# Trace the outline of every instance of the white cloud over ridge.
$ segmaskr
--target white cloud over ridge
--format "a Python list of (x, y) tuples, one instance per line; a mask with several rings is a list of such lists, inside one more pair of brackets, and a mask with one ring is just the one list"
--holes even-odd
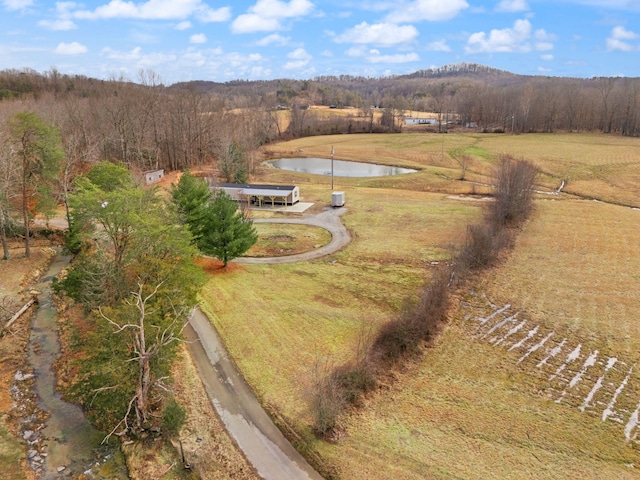
[(248, 13), (240, 15), (233, 21), (231, 29), (235, 33), (248, 33), (264, 31), (274, 31), (284, 29), (282, 21), (286, 19), (293, 19), (303, 17), (310, 14), (314, 10), (314, 5), (308, 0), (290, 0), (289, 2), (278, 0), (258, 0), (255, 5), (248, 9)]
[(498, 29), (492, 29), (488, 35), (486, 32), (477, 32), (470, 35), (464, 50), (467, 54), (482, 53), (526, 53), (533, 50), (538, 51), (548, 51), (554, 48), (553, 42), (556, 36), (547, 33), (543, 28), (534, 32), (531, 23), (527, 20), (516, 20), (512, 28)]
[(374, 63), (397, 64), (415, 62), (420, 61), (420, 58), (417, 53), (413, 52), (405, 54), (400, 54), (382, 55), (377, 53), (375, 54), (365, 56), (365, 60), (370, 63)]
[(369, 24), (365, 21), (346, 31), (339, 35), (335, 36), (334, 41), (338, 43), (345, 43), (368, 44), (383, 46), (390, 46), (409, 42), (415, 39), (419, 34), (418, 30), (412, 25), (398, 25), (387, 23)]
[(408, 2), (405, 1), (394, 3), (393, 10), (386, 16), (385, 21), (392, 23), (405, 23), (425, 21), (444, 21), (449, 20), (457, 16), (460, 12), (469, 7), (469, 4), (464, 0), (415, 0)]
[(88, 49), (87, 47), (77, 42), (66, 43), (62, 42), (55, 48), (54, 53), (60, 55), (78, 55), (82, 54), (87, 53)]
[(631, 41), (640, 39), (640, 35), (632, 31), (626, 29), (622, 26), (617, 26), (612, 29), (610, 36), (606, 40), (607, 51), (612, 51), (616, 50), (626, 52), (640, 50), (640, 45), (629, 43)]

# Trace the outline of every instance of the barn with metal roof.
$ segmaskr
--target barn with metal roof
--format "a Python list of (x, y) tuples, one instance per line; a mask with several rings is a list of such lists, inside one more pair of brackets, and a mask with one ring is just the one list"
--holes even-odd
[(244, 184), (222, 183), (212, 188), (219, 189), (224, 191), (232, 198), (237, 201), (244, 202), (251, 205), (261, 206), (292, 205), (300, 201), (299, 187), (295, 186), (255, 184)]

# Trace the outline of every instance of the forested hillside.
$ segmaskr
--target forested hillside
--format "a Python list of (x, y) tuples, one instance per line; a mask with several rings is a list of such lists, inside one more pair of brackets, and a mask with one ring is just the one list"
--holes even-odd
[[(403, 116), (426, 112), (441, 121), (436, 132), (460, 126), (472, 126), (479, 131), (515, 133), (542, 132), (598, 132), (635, 136), (640, 133), (640, 78), (567, 78), (517, 75), (476, 64), (459, 64), (415, 72), (410, 75), (376, 78), (341, 76), (304, 80), (236, 81), (224, 83), (197, 81), (166, 86), (154, 72), (142, 71), (137, 79), (116, 78), (104, 80), (62, 74), (56, 70), (40, 73), (30, 70), (7, 70), (0, 72), (1, 126), (16, 112), (28, 110), (36, 113), (60, 129), (68, 164), (75, 166), (99, 160), (121, 161), (136, 171), (153, 168), (180, 169), (217, 159), (232, 164), (239, 161), (251, 164), (252, 153), (258, 146), (277, 139), (319, 134), (400, 131)], [(306, 107), (315, 105), (348, 108), (339, 115), (328, 115)]]

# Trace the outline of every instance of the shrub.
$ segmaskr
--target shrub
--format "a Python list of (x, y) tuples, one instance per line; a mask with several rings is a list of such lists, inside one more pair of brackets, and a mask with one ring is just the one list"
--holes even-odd
[(317, 435), (325, 436), (336, 427), (339, 415), (345, 410), (346, 406), (345, 396), (336, 375), (331, 373), (332, 367), (327, 360), (322, 364), (319, 358), (315, 360), (311, 377), (313, 382), (312, 389), (312, 413), (314, 420), (313, 428)]
[(516, 159), (509, 155), (502, 155), (495, 173), (494, 184), (494, 195), (495, 201), (490, 210), (489, 221), (497, 226), (515, 226), (520, 224), (530, 215), (533, 205), (534, 185), (538, 170), (532, 163), (524, 160)]
[(162, 417), (162, 429), (171, 435), (176, 436), (180, 433), (179, 432), (186, 420), (186, 410), (172, 397), (167, 403), (164, 409)]

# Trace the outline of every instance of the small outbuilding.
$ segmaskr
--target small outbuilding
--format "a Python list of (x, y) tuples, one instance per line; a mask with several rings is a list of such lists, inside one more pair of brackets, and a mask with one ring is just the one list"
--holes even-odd
[(405, 124), (408, 125), (437, 125), (438, 121), (436, 118), (424, 118), (410, 117), (406, 117), (405, 120)]
[(143, 172), (144, 180), (146, 185), (150, 185), (161, 181), (164, 176), (164, 169), (157, 169), (155, 170), (151, 170)]
[(250, 205), (255, 205), (260, 207), (266, 204), (275, 207), (275, 205), (293, 205), (299, 202), (300, 198), (299, 187), (295, 186), (272, 185), (256, 184), (245, 184), (223, 183), (211, 188), (222, 190), (226, 193), (233, 199), (240, 202), (245, 202)]

